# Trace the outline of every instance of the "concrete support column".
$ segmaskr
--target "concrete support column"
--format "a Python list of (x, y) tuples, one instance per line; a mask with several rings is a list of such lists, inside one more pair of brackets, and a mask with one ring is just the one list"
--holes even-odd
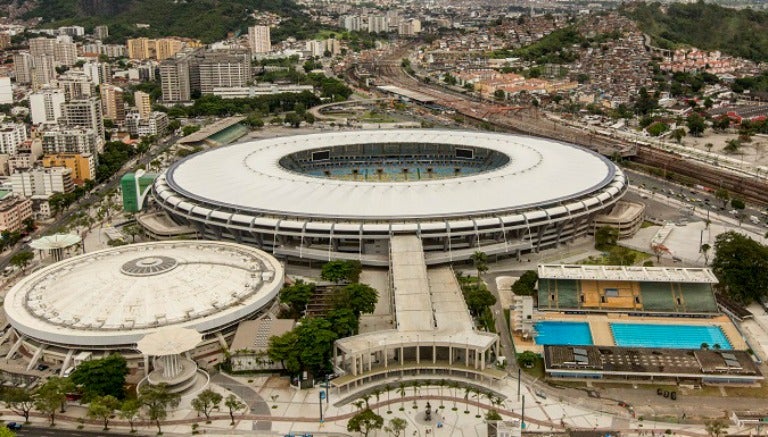
[(149, 356), (145, 354), (143, 356), (144, 372), (144, 376), (147, 377), (150, 371), (149, 368), (150, 361), (149, 363)]
[(465, 347), (465, 366), (468, 367), (469, 367), (469, 347), (467, 344)]
[(401, 366), (404, 365), (404, 348), (402, 345), (400, 348), (400, 364)]
[(453, 358), (452, 347), (449, 343), (448, 348), (448, 356), (449, 366), (452, 365), (453, 361)]
[(432, 353), (432, 363), (435, 364), (436, 362), (436, 346), (433, 342)]
[(420, 364), (420, 346), (418, 342), (417, 343), (415, 347), (416, 363), (419, 364)]
[(479, 364), (479, 352), (478, 350), (474, 350), (474, 360), (473, 366), (477, 371)]
[(383, 350), (383, 354), (384, 368), (386, 369), (388, 366), (388, 353), (386, 345), (385, 345)]
[(370, 372), (372, 368), (373, 354), (369, 352), (367, 353), (368, 357), (368, 372)]
[(481, 361), (480, 368), (481, 370), (485, 370), (485, 357), (486, 353), (485, 351), (481, 353)]
[(358, 373), (357, 372), (357, 367), (356, 356), (352, 355), (352, 362), (353, 374), (355, 377)]

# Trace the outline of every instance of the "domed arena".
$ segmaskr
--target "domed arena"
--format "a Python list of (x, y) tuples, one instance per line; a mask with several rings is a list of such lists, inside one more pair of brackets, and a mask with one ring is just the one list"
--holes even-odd
[(25, 277), (8, 292), (4, 304), (6, 314), (13, 330), (12, 335), (13, 348), (9, 357), (19, 353), (27, 359), (30, 369), (42, 362), (59, 367), (62, 373), (80, 357), (116, 352), (123, 354), (132, 366), (142, 366), (142, 358), (136, 347), (138, 341), (160, 329), (171, 327), (193, 329), (203, 335), (202, 343), (191, 353), (196, 356), (220, 349), (225, 337), (231, 335), (240, 321), (256, 317), (270, 307), (283, 284), (284, 274), (282, 265), (272, 256), (258, 249), (226, 242), (206, 241), (168, 241), (121, 246), (80, 255), (48, 266)]
[(154, 182), (154, 199), (177, 223), (194, 227), (204, 238), (233, 241), (253, 245), (280, 256), (312, 260), (355, 259), (367, 265), (387, 266), (390, 236), (396, 235), (417, 235), (422, 239), (427, 265), (466, 260), (479, 249), (489, 255), (514, 256), (567, 242), (592, 231), (595, 216), (609, 212), (629, 187), (625, 174), (605, 157), (575, 145), (534, 137), (467, 131), (402, 129), (392, 130), (336, 132), (265, 139), (213, 149), (177, 162)]

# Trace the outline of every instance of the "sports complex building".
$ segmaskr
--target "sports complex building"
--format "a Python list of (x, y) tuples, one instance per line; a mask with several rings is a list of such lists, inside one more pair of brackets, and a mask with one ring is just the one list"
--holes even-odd
[(708, 384), (753, 384), (764, 379), (750, 354), (751, 348), (732, 320), (719, 309), (713, 289), (718, 280), (709, 268), (698, 268), (580, 265), (539, 265), (538, 270), (538, 310), (533, 316), (532, 331), (522, 333), (517, 345), (525, 344), (543, 355), (546, 375), (555, 378), (580, 378), (673, 383)]
[[(389, 266), (389, 238), (399, 235), (420, 236), (428, 265), (467, 260), (478, 249), (489, 255), (514, 256), (567, 242), (593, 231), (595, 218), (611, 213), (629, 186), (625, 174), (605, 157), (576, 146), (539, 138), (465, 131), (394, 129), (388, 130), (339, 132), (267, 139), (213, 149), (181, 160), (156, 179), (153, 187), (154, 199), (178, 224), (193, 227), (205, 238), (231, 240), (256, 246), (279, 256), (308, 260), (355, 259), (367, 265)], [(627, 219), (631, 229), (642, 221), (642, 210)]]
[(5, 359), (21, 355), (29, 371), (42, 362), (59, 369), (61, 373), (83, 360), (118, 352), (127, 359), (131, 368), (148, 369), (150, 359), (137, 351), (137, 343), (146, 336), (168, 327), (192, 329), (202, 334), (202, 342), (191, 352), (190, 357), (196, 358), (219, 354), (241, 321), (251, 319), (270, 308), (284, 281), (283, 266), (273, 257), (256, 248), (225, 242), (197, 241), (168, 241), (121, 246), (77, 256), (48, 266), (24, 277), (6, 295), (4, 308), (11, 327), (2, 339), (12, 345)]

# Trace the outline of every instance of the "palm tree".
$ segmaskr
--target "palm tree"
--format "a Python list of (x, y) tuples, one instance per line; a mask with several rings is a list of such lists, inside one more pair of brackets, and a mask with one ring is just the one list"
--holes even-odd
[(414, 392), (413, 409), (417, 409), (418, 408), (417, 404), (417, 400), (416, 398), (418, 395), (419, 387), (421, 386), (421, 382), (419, 381), (412, 381), (411, 385), (412, 385)]
[(390, 396), (390, 392), (392, 389), (392, 387), (388, 384), (384, 386), (384, 389), (387, 395), (387, 414), (391, 414)]
[(365, 407), (366, 409), (370, 409), (369, 404), (369, 399), (371, 398), (371, 394), (366, 394), (360, 397), (365, 401)]
[(449, 384), (450, 389), (451, 387), (453, 402), (453, 411), (457, 411), (456, 400), (456, 389), (458, 388), (458, 384), (454, 381), (450, 381)]
[(447, 384), (447, 382), (445, 379), (441, 379), (438, 383), (440, 396), (440, 404), (439, 408), (442, 409), (444, 408), (443, 390)]
[(377, 408), (380, 401), (380, 396), (382, 393), (382, 389), (381, 389), (377, 387), (377, 388), (373, 390), (373, 394), (376, 398)]
[(473, 262), (474, 266), (477, 271), (478, 286), (480, 282), (480, 278), (481, 274), (488, 270), (487, 260), (487, 256), (484, 252), (480, 251), (476, 251), (471, 255), (471, 259)]
[(465, 398), (465, 409), (464, 413), (467, 414), (469, 413), (468, 406), (469, 408), (469, 396), (474, 390), (472, 387), (468, 386), (465, 389), (464, 400)]
[[(362, 400), (358, 400), (354, 402), (353, 403), (353, 404), (357, 409), (361, 411), (363, 410), (363, 406), (365, 403), (366, 402)], [(367, 410), (367, 405), (366, 408)]]
[(401, 406), (400, 411), (404, 411), (404, 398), (406, 394), (406, 386), (404, 382), (400, 382), (398, 386), (397, 392), (401, 397)]
[(706, 423), (706, 431), (710, 437), (720, 437), (726, 434), (727, 430), (726, 424), (719, 420), (714, 420), (716, 421), (711, 421)]

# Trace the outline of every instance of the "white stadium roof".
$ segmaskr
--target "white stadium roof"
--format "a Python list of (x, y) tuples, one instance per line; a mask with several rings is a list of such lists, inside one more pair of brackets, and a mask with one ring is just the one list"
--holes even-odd
[(710, 268), (647, 267), (637, 266), (609, 266), (587, 265), (543, 264), (538, 266), (538, 277), (544, 279), (598, 280), (613, 281), (654, 282), (701, 283), (717, 284), (718, 280)]
[[(210, 205), (267, 215), (330, 218), (354, 218), (367, 220), (430, 217), (456, 217), (523, 209), (552, 204), (595, 192), (612, 182), (617, 169), (606, 158), (576, 146), (539, 138), (480, 132), (400, 129), (392, 130), (338, 132), (268, 139), (222, 147), (189, 157), (173, 166), (165, 175), (168, 184), (178, 195), (174, 204), (185, 198)], [(286, 155), (307, 150), (347, 145), (373, 143), (427, 143), (486, 148), (508, 155), (511, 159), (506, 165), (489, 171), (455, 178), (401, 182), (346, 181), (300, 174), (282, 167), (278, 161)], [(169, 192), (160, 195), (174, 197)]]
[(260, 250), (232, 243), (204, 241), (168, 241), (121, 246), (82, 255), (57, 263), (33, 273), (21, 280), (7, 294), (4, 307), (10, 324), (21, 333), (44, 342), (78, 346), (122, 346), (135, 344), (138, 340), (164, 326), (174, 326), (194, 329), (202, 333), (214, 331), (251, 315), (273, 300), (283, 284), (283, 268), (276, 259)]

